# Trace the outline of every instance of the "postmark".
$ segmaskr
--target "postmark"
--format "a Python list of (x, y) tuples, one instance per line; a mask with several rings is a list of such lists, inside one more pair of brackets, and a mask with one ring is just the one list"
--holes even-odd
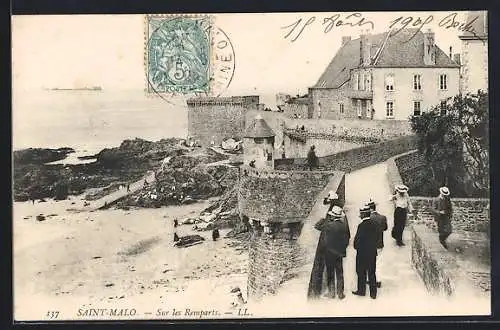
[(150, 95), (158, 96), (167, 100), (177, 96), (219, 96), (227, 89), (234, 75), (235, 65), (234, 49), (228, 35), (221, 29), (214, 25), (214, 17), (207, 15), (146, 15), (145, 62), (146, 92)]

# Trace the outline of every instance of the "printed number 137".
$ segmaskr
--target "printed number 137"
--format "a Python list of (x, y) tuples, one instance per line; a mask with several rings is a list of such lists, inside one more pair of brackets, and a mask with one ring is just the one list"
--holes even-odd
[(58, 318), (59, 312), (60, 311), (48, 311), (46, 315), (46, 317), (50, 319), (54, 319)]

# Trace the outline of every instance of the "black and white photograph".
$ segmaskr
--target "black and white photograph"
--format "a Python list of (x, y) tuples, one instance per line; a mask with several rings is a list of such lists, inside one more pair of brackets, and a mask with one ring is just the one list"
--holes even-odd
[(13, 321), (202, 320), (234, 319), (441, 316), (491, 316), (490, 190), (488, 66), (488, 11), (205, 13), (12, 15), (12, 211)]

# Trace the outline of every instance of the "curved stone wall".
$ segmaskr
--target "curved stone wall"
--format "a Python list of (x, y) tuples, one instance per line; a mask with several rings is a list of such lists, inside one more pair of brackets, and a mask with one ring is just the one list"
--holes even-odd
[(251, 168), (243, 165), (240, 170), (238, 193), (238, 204), (240, 214), (248, 216), (251, 219), (258, 219), (259, 221), (288, 223), (299, 222), (305, 219), (308, 215), (318, 195), (324, 188), (333, 175), (344, 175), (340, 172), (314, 171), (281, 171)]

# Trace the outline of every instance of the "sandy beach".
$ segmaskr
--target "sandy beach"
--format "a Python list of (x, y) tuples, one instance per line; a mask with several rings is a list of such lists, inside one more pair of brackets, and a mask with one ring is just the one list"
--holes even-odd
[[(208, 201), (190, 205), (149, 209), (111, 210), (88, 212), (67, 211), (81, 202), (80, 197), (73, 197), (69, 200), (40, 202), (14, 202), (13, 239), (14, 293), (14, 320), (43, 320), (54, 319), (49, 312), (58, 311), (57, 320), (116, 319), (170, 319), (173, 307), (184, 311), (175, 318), (197, 318), (184, 309), (201, 310), (218, 309), (222, 318), (234, 299), (230, 292), (231, 288), (239, 286), (245, 294), (248, 250), (235, 246), (234, 240), (223, 238), (228, 230), (221, 230), (221, 239), (215, 242), (211, 238), (211, 232), (195, 232), (206, 239), (203, 243), (185, 248), (173, 247), (173, 220), (195, 215), (208, 205)], [(119, 315), (110, 316), (88, 315), (90, 309), (118, 309), (128, 309)], [(179, 236), (195, 233), (190, 225), (181, 225), (176, 229)], [(45, 221), (36, 221), (38, 213), (47, 216)]]

